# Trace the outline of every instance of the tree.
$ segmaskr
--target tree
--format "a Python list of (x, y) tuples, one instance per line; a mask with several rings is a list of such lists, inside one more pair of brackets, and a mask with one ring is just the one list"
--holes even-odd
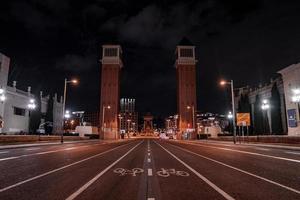
[(262, 133), (263, 131), (263, 117), (261, 107), (261, 100), (259, 96), (260, 95), (256, 95), (256, 98), (254, 108), (254, 130), (256, 134)]
[(34, 133), (32, 134), (36, 133), (36, 130), (40, 128), (39, 127), (41, 120), (42, 115), (41, 112), (41, 97), (40, 99), (39, 95), (35, 95), (38, 97), (36, 102), (36, 107), (35, 109), (30, 111), (29, 126), (29, 133)]
[(274, 84), (271, 91), (271, 117), (272, 133), (277, 134), (282, 134), (283, 132), (282, 122), (281, 115), (281, 107), (280, 96), (277, 85), (275, 82)]
[(52, 123), (53, 125), (53, 97), (50, 95), (49, 94), (49, 99), (47, 104), (47, 108), (45, 118), (45, 124), (44, 126), (46, 135), (47, 134), (52, 134), (53, 127)]

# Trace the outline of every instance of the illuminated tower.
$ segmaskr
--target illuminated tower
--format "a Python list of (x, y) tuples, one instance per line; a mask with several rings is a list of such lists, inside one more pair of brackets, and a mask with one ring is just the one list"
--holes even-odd
[(100, 122), (100, 138), (105, 139), (119, 139), (118, 128), (118, 120), (119, 106), (120, 76), (120, 70), (123, 66), (121, 58), (122, 50), (120, 45), (103, 45), (102, 48), (103, 50), (101, 62), (102, 63), (101, 84), (100, 116), (99, 114)]
[(185, 37), (179, 44), (176, 49), (176, 63), (175, 63), (177, 74), (177, 109), (179, 122), (178, 127), (180, 132), (178, 136), (179, 139), (182, 139), (183, 135), (188, 136), (189, 139), (196, 139), (196, 121), (195, 123), (196, 117), (195, 113), (197, 109), (196, 92), (196, 64), (197, 60), (195, 58), (195, 47)]

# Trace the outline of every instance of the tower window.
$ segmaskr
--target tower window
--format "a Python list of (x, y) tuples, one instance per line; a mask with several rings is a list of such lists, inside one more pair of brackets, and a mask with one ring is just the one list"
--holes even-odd
[(183, 48), (185, 49), (180, 49), (180, 57), (191, 57), (192, 59), (193, 55), (193, 49), (189, 49)]
[(109, 57), (117, 57), (117, 52), (118, 54), (117, 50), (119, 49), (115, 48), (105, 48), (104, 51), (104, 56)]

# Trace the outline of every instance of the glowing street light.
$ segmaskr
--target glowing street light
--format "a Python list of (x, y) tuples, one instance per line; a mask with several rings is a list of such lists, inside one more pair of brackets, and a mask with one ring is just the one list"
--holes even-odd
[(232, 112), (229, 112), (227, 116), (228, 119), (232, 119), (233, 117), (233, 116)]
[(103, 105), (102, 121), (102, 125), (101, 123), (102, 127), (102, 132), (104, 135), (104, 128), (105, 114), (106, 109), (111, 109), (111, 106), (110, 105), (106, 106)]
[(28, 105), (27, 106), (29, 110), (34, 110), (36, 107), (35, 100), (34, 99), (30, 99)]
[(67, 110), (65, 112), (64, 118), (69, 119), (71, 116), (70, 112), (71, 111)]
[[(62, 113), (62, 117), (64, 118), (66, 113), (65, 112), (66, 97), (67, 89), (67, 84), (70, 83), (77, 84), (78, 82), (78, 80), (77, 79), (67, 80), (65, 77), (64, 84), (64, 93), (63, 102)], [(63, 143), (64, 126), (64, 119), (62, 119), (62, 128), (61, 139), (61, 143)]]
[(232, 113), (233, 129), (233, 141), (235, 145), (236, 141), (236, 129), (235, 114), (235, 109), (234, 94), (234, 85), (233, 80), (229, 81), (222, 80), (221, 82), (220, 80), (220, 84), (221, 86), (230, 85), (231, 89), (231, 93), (232, 107)]
[(5, 93), (4, 89), (0, 88), (0, 102), (4, 102), (6, 99)]
[(270, 105), (267, 99), (263, 99), (262, 104), (261, 106), (262, 110), (268, 110), (270, 107)]

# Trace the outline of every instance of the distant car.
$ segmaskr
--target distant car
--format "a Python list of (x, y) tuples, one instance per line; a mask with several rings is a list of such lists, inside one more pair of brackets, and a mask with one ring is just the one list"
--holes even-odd
[(174, 139), (173, 135), (169, 135), (169, 139)]

